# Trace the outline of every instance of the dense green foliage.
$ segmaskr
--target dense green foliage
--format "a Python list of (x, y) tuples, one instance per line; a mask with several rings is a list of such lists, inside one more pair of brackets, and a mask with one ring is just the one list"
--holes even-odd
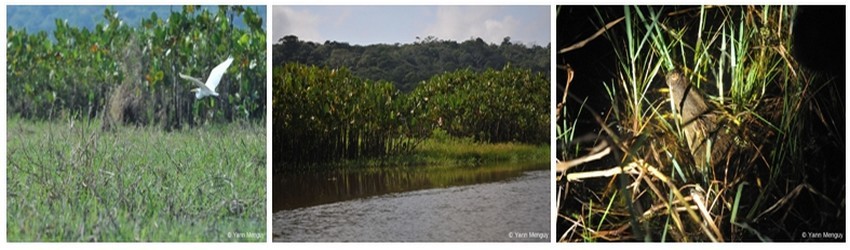
[[(265, 112), (265, 33), (262, 20), (253, 9), (238, 6), (220, 7), (214, 12), (194, 6), (184, 6), (181, 12), (173, 12), (164, 20), (154, 12), (137, 27), (127, 26), (110, 7), (104, 11), (104, 21), (91, 30), (69, 26), (66, 22), (57, 19), (52, 41), (46, 32), (28, 34), (26, 30), (8, 27), (7, 53), (8, 59), (7, 71), (9, 112), (25, 118), (51, 119), (62, 114), (74, 117), (94, 117), (116, 105), (120, 117), (142, 123), (161, 123), (169, 127), (213, 121), (231, 121), (235, 119), (261, 119)], [(205, 79), (210, 69), (229, 56), (235, 59), (217, 90), (222, 96), (195, 101), (190, 91), (192, 84), (176, 76), (181, 73)], [(246, 22), (248, 29), (235, 29), (232, 20), (237, 14)]]
[[(211, 126), (206, 129), (185, 129), (169, 133), (154, 127), (119, 127), (117, 133), (102, 132), (96, 119), (86, 122), (31, 121), (12, 118), (8, 124), (8, 143), (6, 227), (9, 241), (97, 241), (123, 242), (130, 241), (265, 241), (266, 223), (266, 129), (258, 124), (240, 122)], [(244, 233), (256, 233), (255, 238)]]
[(545, 73), (547, 78), (550, 67), (549, 45), (542, 47), (537, 45), (529, 47), (525, 45), (511, 42), (508, 36), (499, 45), (487, 43), (481, 39), (468, 40), (461, 43), (429, 37), (412, 44), (379, 44), (364, 46), (327, 41), (323, 44), (301, 41), (294, 34), (281, 38), (273, 47), (273, 65), (295, 62), (332, 68), (350, 68), (355, 76), (375, 81), (382, 80), (394, 82), (397, 88), (405, 92), (414, 89), (418, 83), (440, 73), (468, 68), (475, 72), (481, 72), (489, 68), (498, 69), (508, 66), (530, 69), (535, 73)]
[(420, 85), (410, 94), (410, 98), (421, 101), (424, 117), (419, 117), (429, 124), (435, 124), (455, 137), (472, 137), (479, 141), (492, 142), (503, 142), (512, 141), (528, 143), (542, 143), (549, 140), (549, 96), (548, 81), (545, 75), (507, 66), (500, 71), (489, 69), (478, 74), (467, 69), (438, 75)]
[(295, 64), (289, 64), (282, 67), (275, 67), (273, 75), (273, 103), (274, 121), (275, 137), (284, 139), (275, 141), (275, 152), (280, 152), (284, 162), (293, 161), (318, 161), (366, 156), (377, 156), (410, 149), (411, 141), (400, 137), (401, 133), (407, 132), (400, 121), (406, 118), (399, 112), (404, 104), (399, 99), (399, 94), (391, 84), (384, 82), (374, 83), (354, 77), (349, 70), (329, 70)]
[(467, 69), (435, 76), (410, 93), (403, 93), (387, 82), (374, 82), (356, 77), (347, 69), (334, 70), (298, 64), (287, 64), (281, 67), (275, 67), (273, 75), (274, 149), (277, 161), (293, 163), (328, 162), (365, 157), (377, 157), (409, 152), (436, 130), (444, 130), (456, 137), (468, 137), (484, 142), (514, 142), (544, 143), (548, 141), (548, 81), (543, 74), (507, 67), (500, 71), (488, 70), (479, 74)]

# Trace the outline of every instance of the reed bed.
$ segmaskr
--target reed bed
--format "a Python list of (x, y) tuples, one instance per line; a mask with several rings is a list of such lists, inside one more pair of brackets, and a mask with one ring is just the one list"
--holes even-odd
[[(614, 49), (618, 63), (611, 79), (596, 83), (605, 86), (611, 110), (596, 110), (569, 90), (574, 75), (583, 74), (564, 64), (567, 75), (564, 99), (559, 104), (557, 138), (559, 144), (557, 185), (558, 241), (793, 241), (808, 240), (805, 233), (828, 231), (844, 233), (844, 179), (823, 179), (817, 176), (839, 163), (810, 157), (827, 157), (828, 148), (844, 148), (844, 98), (835, 79), (806, 69), (792, 57), (792, 23), (795, 6), (761, 6), (637, 7), (625, 6), (619, 18), (597, 9), (599, 34), (587, 39), (607, 39)], [(702, 115), (720, 129), (706, 133), (707, 156), (689, 151), (689, 124), (676, 111), (677, 107), (664, 83), (671, 72), (678, 72), (690, 82), (691, 88), (705, 96), (710, 112)], [(583, 123), (576, 114), (591, 114), (594, 133), (578, 134)], [(559, 50), (566, 55), (582, 48), (578, 43)], [(713, 152), (721, 142), (731, 145), (729, 151)], [(705, 162), (710, 154), (721, 154), (718, 160)]]

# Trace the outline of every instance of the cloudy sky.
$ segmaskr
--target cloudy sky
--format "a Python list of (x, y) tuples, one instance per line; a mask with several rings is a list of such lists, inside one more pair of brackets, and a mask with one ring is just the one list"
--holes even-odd
[(544, 46), (550, 42), (550, 6), (545, 6), (273, 6), (273, 41), (276, 42), (285, 35), (296, 35), (302, 40), (322, 43), (327, 40), (364, 45), (380, 43), (386, 44), (415, 42), (417, 37), (424, 38), (428, 36), (434, 36), (442, 40), (462, 41), (479, 37), (490, 43), (500, 43), (504, 37), (510, 36), (512, 42), (519, 42), (529, 45), (534, 44)]

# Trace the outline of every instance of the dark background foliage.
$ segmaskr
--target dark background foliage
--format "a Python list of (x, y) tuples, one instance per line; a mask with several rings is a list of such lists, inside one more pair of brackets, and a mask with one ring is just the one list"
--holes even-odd
[(291, 35), (282, 37), (273, 47), (273, 66), (291, 62), (335, 68), (345, 67), (351, 69), (355, 76), (375, 81), (382, 80), (393, 82), (398, 89), (406, 92), (411, 90), (420, 82), (440, 73), (468, 68), (475, 72), (481, 72), (489, 68), (500, 69), (509, 64), (513, 67), (529, 69), (535, 73), (545, 73), (549, 71), (549, 46), (528, 46), (510, 41), (510, 37), (505, 37), (500, 44), (489, 44), (479, 38), (461, 42), (444, 40), (429, 36), (412, 44), (399, 44), (351, 45), (345, 42), (327, 41), (322, 44), (299, 40), (297, 36)]
[[(31, 33), (25, 28), (8, 27), (8, 42), (7, 88), (9, 113), (32, 119), (50, 119), (59, 117), (94, 118), (114, 105), (122, 118), (138, 124), (160, 124), (168, 128), (204, 123), (211, 121), (224, 122), (240, 119), (249, 120), (262, 119), (265, 115), (265, 31), (262, 18), (255, 9), (238, 6), (210, 8), (195, 6), (183, 6), (180, 10), (162, 15), (152, 12), (136, 26), (127, 25), (119, 14), (110, 7), (102, 12), (102, 20), (91, 29), (72, 26), (64, 19), (55, 19), (52, 37), (45, 31)], [(177, 77), (178, 72), (205, 79), (210, 70), (230, 55), (235, 59), (218, 89), (220, 97), (195, 100), (191, 92), (192, 84)], [(232, 21), (238, 16), (243, 21), (245, 28), (237, 28)]]

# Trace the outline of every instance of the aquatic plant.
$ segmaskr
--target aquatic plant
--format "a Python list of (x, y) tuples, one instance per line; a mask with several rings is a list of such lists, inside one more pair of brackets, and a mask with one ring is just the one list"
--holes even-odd
[[(809, 194), (805, 199), (824, 211), (841, 211), (841, 197), (822, 193), (835, 187), (835, 182), (810, 182), (811, 172), (826, 168), (822, 163), (806, 162), (804, 154), (823, 154), (804, 136), (822, 134), (813, 128), (825, 127), (830, 134), (840, 135), (823, 141), (843, 148), (843, 131), (836, 124), (843, 124), (843, 114), (829, 113), (842, 109), (843, 97), (834, 95), (840, 87), (824, 76), (801, 67), (791, 54), (793, 7), (781, 6), (738, 7), (729, 6), (676, 7), (672, 8), (625, 6), (622, 18), (611, 18), (598, 9), (601, 34), (610, 41), (619, 64), (614, 79), (604, 84), (612, 109), (598, 113), (573, 96), (561, 102), (566, 109), (589, 110), (601, 132), (590, 138), (575, 134), (578, 117), (559, 123), (559, 138), (568, 148), (558, 153), (563, 162), (559, 163), (559, 236), (561, 241), (637, 240), (646, 241), (688, 241), (797, 240), (796, 230), (820, 230), (833, 227), (815, 221), (843, 220), (843, 213), (813, 214), (795, 206), (792, 200), (803, 199), (802, 190)], [(695, 98), (676, 100), (670, 96), (683, 98), (681, 86), (703, 98), (706, 109), (695, 109)], [(604, 157), (615, 165), (585, 164)], [(670, 81), (672, 73), (688, 84), (682, 86)], [(581, 46), (563, 48), (561, 53), (569, 53)], [(695, 110), (704, 110), (690, 116), (700, 119), (684, 119)], [(786, 214), (797, 214), (800, 219), (787, 219)], [(582, 146), (592, 142), (597, 147)], [(817, 96), (830, 97), (819, 101)], [(659, 86), (671, 86), (659, 91)]]

